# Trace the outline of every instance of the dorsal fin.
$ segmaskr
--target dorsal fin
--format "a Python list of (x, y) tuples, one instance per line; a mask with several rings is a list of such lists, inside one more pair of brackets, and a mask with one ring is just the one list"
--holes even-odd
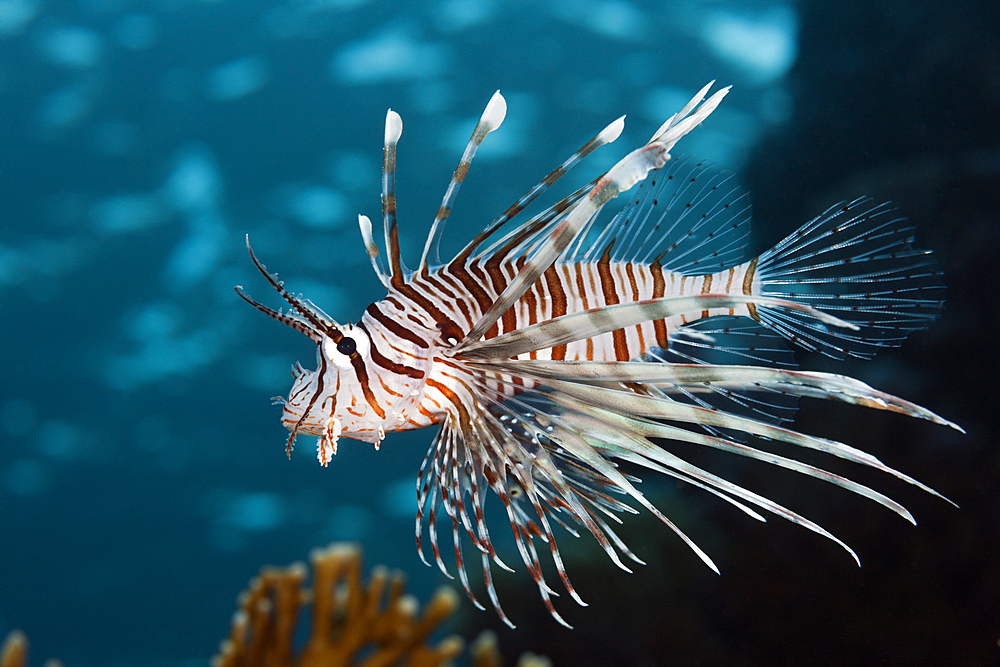
[(426, 275), (429, 261), (440, 265), (438, 249), (440, 238), (458, 192), (470, 166), (475, 153), (487, 134), (501, 126), (506, 114), (506, 101), (498, 90), (493, 95), (476, 126), (449, 184), (429, 233), (417, 271)]
[(628, 154), (618, 162), (578, 201), (553, 220), (552, 229), (545, 228), (545, 237), (539, 240), (530, 258), (460, 343), (452, 351), (456, 353), (479, 340), (513, 303), (522, 296), (550, 265), (588, 228), (603, 205), (619, 194), (627, 191), (646, 178), (649, 172), (662, 167), (670, 158), (669, 150), (684, 136), (710, 115), (729, 91), (729, 86), (718, 91), (707, 99), (703, 99), (712, 82), (697, 94), (679, 113), (672, 116), (650, 142)]
[(575, 257), (581, 261), (595, 261), (615, 239), (612, 261), (628, 261), (646, 264), (659, 262), (663, 269), (684, 275), (701, 275), (735, 265), (744, 260), (745, 248), (750, 229), (751, 209), (748, 194), (733, 182), (733, 175), (710, 164), (685, 156), (652, 173), (630, 198), (627, 204), (591, 243), (580, 244), (586, 251)]
[[(610, 124), (533, 187), (486, 227), (456, 255), (451, 264), (464, 263), (480, 245), (512, 219), (574, 166), (599, 146), (612, 142), (617, 139), (624, 127), (624, 116)], [(536, 230), (545, 223), (539, 225), (538, 220), (551, 212), (565, 209), (558, 209), (559, 205), (568, 202), (568, 197), (537, 216), (533, 217), (504, 237), (505, 240), (513, 235)], [(487, 250), (482, 254), (489, 254), (492, 250)], [(490, 247), (497, 247), (497, 243)]]
[(390, 288), (389, 274), (385, 270), (379, 258), (379, 252), (372, 236), (372, 224), (370, 219), (364, 215), (358, 215), (359, 225), (366, 251), (369, 257), (374, 270), (381, 283), (388, 289)]
[(402, 131), (402, 122), (399, 114), (391, 110), (387, 111), (385, 130), (383, 164), (382, 196), (383, 220), (386, 248), (389, 260), (390, 282), (398, 287), (402, 285), (405, 277), (401, 261), (396, 214), (396, 204), (394, 188), (394, 179), (396, 159), (396, 147)]

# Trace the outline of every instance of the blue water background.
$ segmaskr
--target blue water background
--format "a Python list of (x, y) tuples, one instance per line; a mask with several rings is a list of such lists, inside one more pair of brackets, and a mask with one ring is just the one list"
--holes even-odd
[[(998, 395), (995, 377), (980, 370), (995, 358), (998, 147), (996, 140), (997, 39), (984, 8), (930, 4), (866, 10), (821, 3), (588, 0), (554, 2), (315, 0), (258, 1), (0, 0), (0, 636), (21, 627), (31, 639), (33, 661), (55, 655), (70, 665), (203, 665), (226, 634), (237, 594), (260, 566), (305, 559), (310, 549), (339, 539), (362, 542), (368, 563), (403, 569), (420, 599), (447, 580), (418, 561), (413, 541), (414, 478), (433, 431), (390, 435), (379, 450), (346, 439), (327, 470), (317, 464), (312, 438), (302, 438), (289, 461), (273, 397), (288, 393), (292, 362), (313, 366), (314, 344), (248, 307), (232, 291), (235, 284), (274, 307), (280, 305), (246, 255), (245, 235), (268, 268), (340, 321), (354, 320), (382, 293), (360, 242), (356, 214), (380, 220), (381, 145), (386, 108), (402, 114), (396, 189), (404, 254), (413, 265), (457, 160), (484, 105), (497, 88), (508, 98), (507, 121), (485, 141), (459, 197), (441, 255), (455, 249), (608, 122), (628, 113), (625, 133), (566, 178), (578, 186), (639, 144), (711, 78), (735, 88), (716, 113), (677, 149), (718, 162), (751, 186), (758, 213), (752, 245), (758, 251), (839, 199), (865, 194), (897, 199), (949, 271), (953, 305), (932, 331), (862, 367), (810, 359), (809, 367), (846, 372), (924, 404), (969, 427), (969, 436), (891, 416), (813, 406), (806, 431), (851, 440), (856, 417), (865, 448), (959, 501), (963, 510), (894, 486), (922, 524), (914, 529), (863, 500), (786, 480), (816, 519), (860, 550), (862, 570), (835, 546), (796, 528), (757, 525), (701, 494), (686, 495), (683, 522), (721, 564), (722, 579), (708, 571), (660, 524), (642, 524), (656, 539), (631, 538), (636, 552), (654, 564), (629, 577), (588, 546), (577, 585), (590, 608), (579, 608), (565, 595), (557, 602), (570, 622), (594, 629), (568, 633), (547, 618), (522, 566), (523, 587), (504, 590), (521, 630), (501, 635), (508, 651), (531, 650), (578, 664), (733, 664), (794, 663), (811, 642), (817, 665), (837, 662), (838, 651), (879, 657), (885, 664), (930, 664), (943, 655), (974, 665), (997, 659), (997, 526), (997, 428), (986, 397)], [(853, 591), (838, 614), (824, 614), (825, 588)], [(625, 590), (656, 591), (662, 577), (683, 588), (632, 602)], [(490, 610), (453, 629), (471, 637), (473, 626), (500, 626)], [(673, 632), (677, 653), (663, 654), (655, 643)], [(746, 566), (762, 550), (773, 569)], [(889, 571), (894, 584), (866, 599)]]

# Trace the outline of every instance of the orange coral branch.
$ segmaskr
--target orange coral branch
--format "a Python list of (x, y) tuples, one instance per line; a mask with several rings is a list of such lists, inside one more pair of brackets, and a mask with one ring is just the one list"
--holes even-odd
[[(426, 644), (429, 636), (457, 609), (458, 597), (449, 587), (439, 589), (420, 615), (417, 599), (404, 594), (403, 576), (380, 567), (373, 568), (366, 586), (362, 581), (361, 549), (356, 545), (334, 544), (312, 552), (313, 587), (310, 591), (303, 586), (307, 573), (305, 564), (297, 563), (285, 568), (264, 568), (240, 597), (238, 610), (234, 616), (230, 636), (212, 662), (215, 667), (388, 667), (396, 665), (411, 667), (440, 667), (463, 650), (463, 640), (454, 636), (448, 637), (435, 646)], [(311, 604), (310, 635), (301, 652), (296, 656), (293, 641), (300, 611)]]

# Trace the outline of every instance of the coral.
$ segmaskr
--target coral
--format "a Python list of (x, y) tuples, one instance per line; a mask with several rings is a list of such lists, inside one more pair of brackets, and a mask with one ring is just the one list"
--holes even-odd
[[(310, 556), (313, 573), (312, 590), (304, 587), (308, 569), (301, 561), (284, 568), (265, 567), (240, 596), (239, 607), (233, 618), (230, 638), (222, 642), (220, 653), (213, 658), (213, 667), (437, 667), (446, 665), (465, 648), (458, 636), (448, 636), (434, 646), (427, 644), (428, 637), (458, 608), (458, 597), (452, 589), (442, 586), (419, 615), (419, 603), (413, 596), (405, 595), (403, 574), (380, 567), (373, 568), (367, 584), (362, 583), (361, 548), (353, 544), (335, 543), (324, 549), (315, 549)], [(469, 647), (472, 667), (504, 667), (494, 632), (485, 631)], [(0, 646), (0, 667), (26, 667), (28, 642), (22, 631), (12, 630)], [(311, 607), (309, 638), (298, 653), (293, 646), (301, 609)], [(517, 662), (518, 667), (552, 667), (548, 659), (527, 653)], [(63, 667), (59, 661), (48, 660), (43, 667)]]
[[(487, 630), (480, 633), (470, 646), (470, 655), (472, 667), (503, 667), (504, 663), (498, 647), (497, 635), (493, 631)], [(530, 653), (524, 653), (519, 660), (516, 667), (552, 667), (552, 663), (547, 658)]]
[(23, 633), (16, 630), (9, 633), (0, 649), (0, 667), (23, 667), (26, 665), (27, 641)]
[[(427, 645), (426, 640), (458, 606), (457, 594), (449, 588), (440, 588), (419, 616), (419, 602), (403, 593), (403, 576), (380, 567), (373, 568), (367, 586), (362, 583), (360, 547), (348, 544), (333, 544), (327, 548), (314, 550), (311, 556), (313, 579), (311, 592), (303, 587), (307, 574), (305, 564), (297, 563), (285, 568), (264, 568), (241, 596), (229, 638), (213, 661), (214, 667), (294, 667), (387, 666), (431, 667), (446, 664), (463, 650), (463, 641), (450, 635), (435, 646)], [(297, 656), (293, 645), (299, 610), (312, 604), (309, 638)]]
[[(18, 630), (13, 630), (7, 636), (0, 647), (0, 667), (26, 667), (27, 663), (27, 655), (28, 643), (24, 634)], [(62, 663), (54, 659), (50, 659), (44, 663), (46, 667), (62, 667)]]

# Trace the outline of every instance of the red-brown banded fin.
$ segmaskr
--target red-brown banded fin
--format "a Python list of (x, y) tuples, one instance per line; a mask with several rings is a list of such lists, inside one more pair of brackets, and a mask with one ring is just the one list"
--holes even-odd
[(455, 200), (477, 150), (487, 134), (499, 128), (505, 118), (507, 106), (505, 100), (498, 90), (488, 104), (474, 130), (445, 194), (436, 217), (431, 226), (418, 268), (419, 272), (426, 274), (430, 263), (440, 265), (438, 247), (443, 229)]
[(384, 144), (382, 190), (383, 222), (386, 248), (389, 258), (390, 282), (395, 286), (401, 285), (404, 279), (404, 270), (402, 266), (397, 225), (397, 217), (395, 189), (396, 147), (402, 132), (402, 122), (399, 114), (389, 109), (386, 116)]
[[(574, 166), (599, 146), (612, 142), (619, 137), (624, 126), (624, 117), (620, 117), (599, 133), (514, 203), (475, 237), (454, 259), (451, 263), (459, 263), (467, 261), (479, 246), (507, 222), (512, 219)], [(490, 250), (486, 254), (493, 254)]]

